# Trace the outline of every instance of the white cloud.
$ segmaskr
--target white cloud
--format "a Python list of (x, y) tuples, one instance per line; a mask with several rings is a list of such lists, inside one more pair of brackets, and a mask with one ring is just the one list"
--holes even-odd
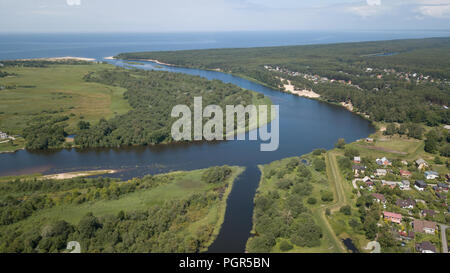
[(437, 6), (422, 6), (418, 8), (418, 11), (423, 15), (432, 17), (441, 18), (450, 17), (450, 5), (439, 5)]
[(366, 2), (361, 2), (357, 4), (351, 5), (347, 8), (347, 10), (361, 17), (368, 17), (376, 15), (381, 9), (381, 0), (366, 0)]
[(80, 6), (81, 4), (81, 0), (66, 0), (67, 5), (72, 6)]
[(372, 6), (380, 6), (381, 4), (381, 0), (367, 0), (367, 5)]
[(450, 17), (450, 0), (421, 0), (417, 2), (419, 5), (416, 10), (420, 15), (425, 16), (439, 18), (445, 18)]

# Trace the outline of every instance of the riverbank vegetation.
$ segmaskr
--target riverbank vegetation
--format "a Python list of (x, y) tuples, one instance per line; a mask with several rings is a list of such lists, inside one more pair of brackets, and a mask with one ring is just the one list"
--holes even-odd
[[(20, 135), (18, 144), (25, 142), (26, 149), (37, 150), (77, 146), (82, 148), (103, 147), (115, 147), (123, 145), (147, 145), (171, 142), (170, 128), (175, 119), (170, 117), (172, 107), (179, 104), (186, 104), (192, 108), (194, 96), (202, 96), (204, 105), (214, 104), (224, 107), (228, 105), (271, 104), (270, 100), (262, 95), (228, 84), (215, 80), (211, 81), (200, 77), (166, 72), (136, 70), (128, 70), (110, 65), (69, 60), (61, 61), (30, 60), (28, 61), (4, 61), (2, 71), (9, 73), (0, 79), (0, 129), (11, 135)], [(0, 142), (0, 150), (9, 151), (12, 146)], [(66, 138), (69, 135), (76, 135), (74, 141), (68, 142)], [(15, 151), (24, 145), (16, 145)]]
[(200, 170), (177, 172), (132, 179), (128, 181), (106, 178), (79, 178), (56, 180), (33, 177), (8, 178), (0, 183), (0, 252), (64, 252), (68, 241), (79, 241), (82, 252), (197, 252), (206, 250), (217, 235), (224, 219), (227, 197), (237, 176), (242, 172), (244, 168), (223, 166)]
[(247, 243), (247, 251), (252, 252), (339, 252), (338, 246), (333, 242), (334, 238), (321, 218), (320, 211), (321, 207), (328, 206), (334, 202), (334, 197), (327, 179), (324, 152), (317, 149), (317, 153), (298, 157), (288, 158), (265, 165), (260, 166), (262, 173), (261, 180), (254, 200), (255, 206), (254, 210), (252, 236)]
[(124, 115), (119, 115), (109, 120), (101, 119), (99, 123), (87, 128), (80, 128), (75, 139), (75, 144), (81, 148), (100, 147), (115, 147), (123, 145), (147, 145), (173, 142), (170, 131), (173, 123), (176, 119), (171, 117), (172, 108), (178, 104), (187, 105), (193, 113), (194, 97), (202, 97), (202, 105), (217, 105), (225, 109), (225, 105), (231, 105), (270, 104), (270, 100), (254, 92), (248, 91), (231, 84), (226, 84), (216, 80), (211, 81), (201, 77), (169, 72), (136, 70), (127, 71), (122, 69), (114, 69), (86, 75), (85, 80), (89, 82), (96, 82), (108, 85), (119, 86), (128, 90), (123, 94), (133, 109)]
[(449, 123), (449, 112), (446, 107), (450, 104), (450, 75), (448, 71), (450, 55), (450, 38), (435, 38), (431, 39), (402, 40), (337, 44), (235, 49), (217, 49), (162, 52), (121, 53), (116, 58), (129, 59), (156, 59), (163, 62), (181, 66), (205, 69), (219, 69), (225, 72), (246, 76), (276, 89), (284, 90), (281, 78), (289, 80), (298, 90), (310, 89), (321, 95), (320, 99), (332, 103), (351, 103), (354, 112), (358, 112), (374, 121), (423, 123), (432, 126)]

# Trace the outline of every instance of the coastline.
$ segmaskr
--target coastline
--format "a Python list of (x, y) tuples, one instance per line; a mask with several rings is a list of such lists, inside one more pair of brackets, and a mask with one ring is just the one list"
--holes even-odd
[(95, 62), (97, 60), (94, 58), (78, 57), (70, 56), (67, 56), (63, 57), (53, 57), (37, 58), (19, 59), (15, 59), (18, 61), (67, 61), (71, 60), (78, 61)]

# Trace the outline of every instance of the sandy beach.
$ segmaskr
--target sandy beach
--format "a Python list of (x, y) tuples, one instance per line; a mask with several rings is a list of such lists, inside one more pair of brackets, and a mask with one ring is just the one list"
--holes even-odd
[(301, 90), (296, 90), (294, 85), (292, 85), (290, 81), (282, 78), (279, 79), (282, 81), (287, 81), (287, 84), (284, 84), (284, 86), (285, 90), (293, 94), (295, 94), (299, 96), (311, 98), (319, 98), (320, 96), (320, 95), (311, 90), (305, 90), (307, 89)]
[(23, 59), (19, 59), (17, 60), (24, 61), (32, 61), (36, 60), (47, 61), (65, 61), (69, 60), (82, 61), (96, 61), (96, 59), (92, 58), (77, 57), (67, 56), (65, 57), (59, 57), (43, 58), (39, 58)]
[(91, 176), (95, 175), (108, 174), (116, 173), (118, 171), (116, 170), (96, 170), (92, 171), (88, 171), (72, 172), (63, 173), (48, 175), (43, 176), (43, 179), (58, 179), (56, 180), (65, 179), (69, 179), (79, 177)]
[(344, 107), (348, 109), (349, 111), (353, 112), (353, 108), (354, 108), (351, 101), (347, 101), (349, 102), (341, 102), (340, 104)]
[(175, 66), (172, 64), (170, 64), (158, 61), (159, 60), (150, 59), (146, 59), (143, 61), (147, 61), (156, 63), (162, 65), (171, 66)]
[(114, 60), (115, 59), (114, 56), (109, 56), (104, 58), (106, 60)]

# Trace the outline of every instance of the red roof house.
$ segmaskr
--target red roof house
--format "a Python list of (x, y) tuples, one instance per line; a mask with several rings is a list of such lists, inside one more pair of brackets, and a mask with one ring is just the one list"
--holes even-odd
[(395, 223), (400, 224), (402, 219), (402, 215), (397, 213), (389, 212), (385, 211), (384, 213), (383, 211), (384, 217), (384, 219), (388, 219), (387, 220)]

